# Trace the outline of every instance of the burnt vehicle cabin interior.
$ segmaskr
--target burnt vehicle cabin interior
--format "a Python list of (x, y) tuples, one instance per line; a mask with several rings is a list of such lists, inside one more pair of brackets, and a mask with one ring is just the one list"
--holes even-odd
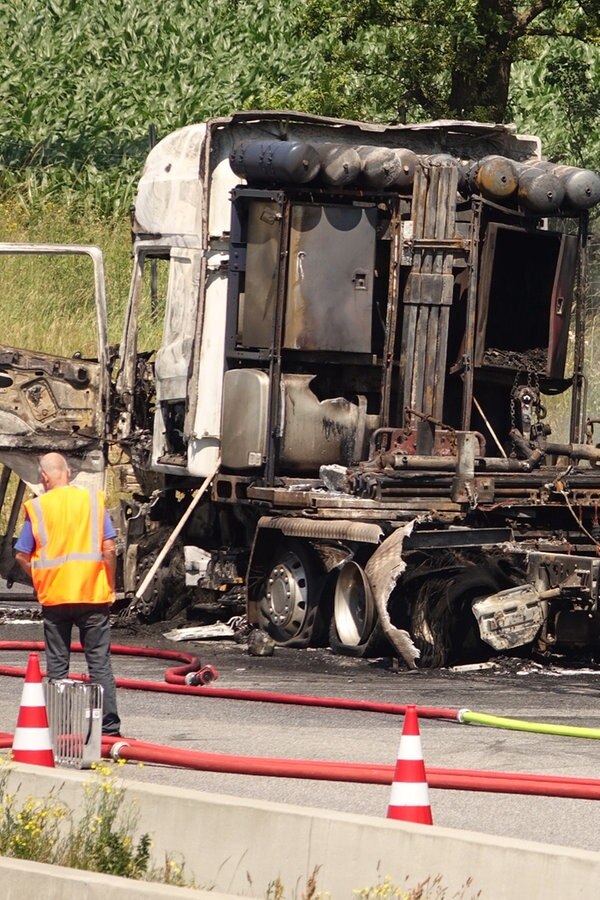
[(264, 477), (267, 485), (282, 477), (316, 478), (323, 464), (353, 465), (382, 451), (423, 456), (454, 455), (456, 432), (478, 431), (478, 456), (529, 458), (531, 437), (547, 438), (550, 430), (542, 394), (562, 393), (574, 384), (565, 367), (580, 235), (579, 213), (557, 219), (554, 229), (537, 213), (518, 207), (516, 198), (503, 206), (477, 195), (464, 197), (458, 192), (460, 171), (456, 165), (433, 159), (419, 162), (404, 187), (385, 190), (353, 185), (337, 188), (317, 183), (260, 186), (250, 165), (243, 171), (250, 183), (233, 191), (222, 458), (223, 468)]

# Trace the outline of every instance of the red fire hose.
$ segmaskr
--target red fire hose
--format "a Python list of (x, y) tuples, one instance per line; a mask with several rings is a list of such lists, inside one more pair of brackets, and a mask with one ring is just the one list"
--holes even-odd
[[(223, 773), (389, 785), (393, 781), (394, 765), (234, 756), (166, 746), (129, 739), (103, 737), (102, 743), (103, 756)], [(129, 679), (116, 679), (117, 686), (128, 689), (165, 692), (215, 698), (290, 704), (402, 715), (407, 711), (405, 705), (346, 699), (207, 687), (208, 682), (189, 683), (191, 678), (202, 670), (199, 658), (185, 652), (114, 645), (111, 649), (112, 654), (135, 656), (175, 661), (184, 664), (165, 671), (165, 682), (148, 682)], [(521, 794), (595, 800), (600, 799), (600, 780), (594, 779), (486, 771), (456, 770), (426, 767), (426, 776), (430, 788)], [(459, 710), (430, 707), (417, 707), (417, 715), (423, 718), (459, 721)], [(0, 650), (21, 650), (44, 651), (44, 642), (24, 642), (0, 641)], [(0, 674), (24, 678), (25, 668), (0, 666)], [(0, 732), (0, 748), (12, 747), (13, 735)], [(71, 650), (81, 652), (81, 644), (73, 644)], [(86, 675), (71, 675), (76, 679), (87, 680)]]
[[(190, 676), (203, 671), (199, 658), (186, 652), (112, 645), (110, 654), (135, 656), (183, 662), (187, 665), (168, 669), (165, 673), (165, 683), (116, 678), (116, 685), (125, 689), (202, 696), (203, 698), (244, 700), (248, 701), (331, 708), (399, 715), (405, 715), (406, 705), (393, 704), (351, 699), (322, 697), (263, 691), (249, 691), (237, 689), (210, 688), (194, 683)], [(459, 710), (430, 707), (417, 707), (418, 717), (458, 721)], [(21, 650), (44, 651), (44, 642), (22, 642), (0, 641), (0, 650)], [(0, 675), (24, 677), (26, 669), (4, 666), (0, 666)], [(87, 675), (73, 673), (69, 676), (78, 680), (87, 680)], [(71, 649), (76, 652), (82, 652), (81, 644), (73, 643)]]
[[(394, 766), (380, 764), (339, 762), (312, 760), (248, 757), (177, 748), (129, 739), (104, 737), (102, 741), (102, 754), (106, 757), (206, 771), (233, 774), (386, 785), (393, 783)], [(596, 800), (600, 799), (600, 780), (531, 774), (460, 770), (426, 767), (426, 777), (429, 788), (560, 797), (564, 798)], [(14, 735), (0, 733), (0, 749), (11, 748)]]
[[(391, 765), (322, 761), (316, 760), (247, 757), (168, 747), (140, 741), (109, 738), (103, 740), (103, 755), (130, 760), (180, 766), (186, 768), (223, 773), (388, 785), (393, 781), (395, 767)], [(426, 767), (427, 782), (431, 788), (523, 794), (600, 800), (600, 780), (592, 779), (484, 771), (455, 770), (431, 767)]]

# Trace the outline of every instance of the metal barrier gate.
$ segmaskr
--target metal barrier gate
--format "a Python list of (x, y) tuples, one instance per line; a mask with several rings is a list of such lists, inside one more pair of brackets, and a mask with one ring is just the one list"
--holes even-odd
[(101, 759), (101, 734), (103, 689), (101, 685), (64, 679), (45, 683), (47, 711), (50, 735), (56, 765), (77, 768), (89, 768)]

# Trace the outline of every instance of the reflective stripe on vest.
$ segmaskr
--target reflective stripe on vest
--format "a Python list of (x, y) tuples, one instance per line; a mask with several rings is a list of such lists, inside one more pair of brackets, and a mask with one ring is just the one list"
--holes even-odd
[(31, 556), (32, 578), (40, 603), (47, 606), (71, 603), (110, 603), (115, 598), (110, 588), (102, 550), (104, 534), (104, 502), (101, 494), (69, 485), (52, 489), (46, 494), (26, 502), (25, 507), (31, 521), (35, 544), (35, 548)]

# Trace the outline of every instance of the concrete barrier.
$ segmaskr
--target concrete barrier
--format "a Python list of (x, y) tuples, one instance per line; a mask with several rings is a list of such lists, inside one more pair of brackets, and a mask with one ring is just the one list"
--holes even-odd
[(202, 900), (237, 900), (229, 895), (174, 887), (166, 885), (134, 881), (112, 876), (31, 862), (24, 860), (0, 857), (0, 897), (4, 900), (95, 900)]
[[(355, 890), (375, 885), (388, 875), (394, 884), (407, 889), (430, 877), (440, 876), (447, 895), (485, 900), (513, 900), (517, 897), (571, 900), (596, 896), (600, 879), (600, 854), (591, 852), (431, 826), (419, 826), (396, 821), (237, 798), (169, 787), (127, 782), (124, 771), (127, 802), (137, 808), (139, 833), (149, 832), (153, 842), (152, 852), (155, 864), (162, 862), (166, 853), (180, 853), (191, 876), (215, 898), (223, 895), (264, 898), (277, 880), (282, 884), (285, 897), (302, 896), (315, 869), (318, 890), (331, 893), (333, 900), (351, 898)], [(45, 797), (52, 788), (73, 809), (82, 808), (83, 787), (93, 775), (84, 772), (20, 765), (11, 768), (6, 789), (19, 791), (20, 796)], [(96, 894), (79, 893), (76, 897), (96, 898)], [(145, 896), (120, 892), (118, 897)], [(181, 897), (203, 895), (189, 891)], [(71, 897), (60, 893), (61, 900)]]

